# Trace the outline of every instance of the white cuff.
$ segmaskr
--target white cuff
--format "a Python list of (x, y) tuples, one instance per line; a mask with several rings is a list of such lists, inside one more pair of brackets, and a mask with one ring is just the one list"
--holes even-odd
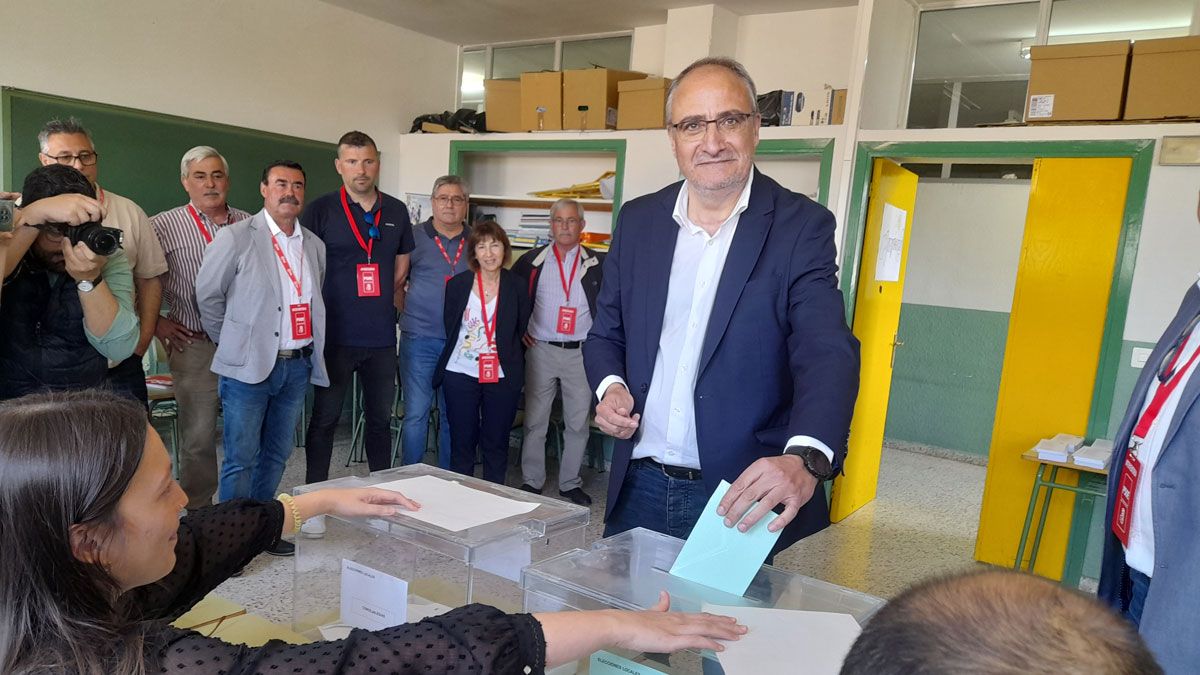
[(790, 438), (786, 443), (785, 448), (795, 446), (806, 446), (815, 448), (825, 454), (832, 467), (834, 464), (834, 453), (828, 446), (819, 440), (813, 437), (804, 435), (798, 435)]
[(597, 400), (602, 401), (605, 394), (610, 386), (614, 384), (620, 384), (628, 389), (628, 387), (624, 379), (617, 375), (610, 375), (603, 379), (596, 391)]

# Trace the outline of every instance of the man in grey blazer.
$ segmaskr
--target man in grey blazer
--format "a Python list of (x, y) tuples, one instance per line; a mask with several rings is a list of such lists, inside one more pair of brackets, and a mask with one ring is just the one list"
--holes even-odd
[(1200, 599), (1200, 487), (1200, 394), (1200, 376), (1195, 375), (1200, 358), (1200, 282), (1189, 287), (1177, 315), (1166, 329), (1143, 368), (1116, 438), (1109, 474), (1105, 540), (1098, 596), (1134, 623), (1166, 673), (1200, 673), (1200, 624), (1195, 615)]
[[(324, 362), (325, 308), (321, 294), (326, 264), (325, 247), (319, 238), (299, 224), (298, 217), (304, 204), (305, 174), (299, 163), (278, 160), (264, 168), (260, 189), (265, 208), (250, 218), (221, 229), (205, 253), (196, 282), (196, 296), (204, 330), (217, 346), (211, 370), (219, 376), (218, 390), (223, 407), (223, 462), (220, 470), (218, 496), (220, 502), (239, 497), (272, 500), (293, 446), (293, 436), (304, 402), (309, 383), (328, 387), (329, 381)], [(291, 556), (294, 546), (283, 541), (268, 553)]]

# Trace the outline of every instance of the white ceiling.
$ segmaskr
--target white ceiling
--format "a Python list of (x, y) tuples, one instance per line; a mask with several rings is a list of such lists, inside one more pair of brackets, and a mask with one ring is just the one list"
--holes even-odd
[[(322, 0), (337, 6), (455, 44), (468, 45), (623, 31), (637, 27), (667, 23), (667, 10), (706, 4), (703, 0), (557, 0), (552, 3), (530, 0), (349, 0)], [(739, 15), (763, 14), (856, 5), (858, 0), (727, 0), (715, 3)]]

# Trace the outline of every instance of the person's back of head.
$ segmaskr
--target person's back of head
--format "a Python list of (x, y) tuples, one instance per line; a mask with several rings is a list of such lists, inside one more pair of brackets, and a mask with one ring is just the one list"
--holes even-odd
[(91, 182), (80, 172), (72, 167), (59, 164), (51, 164), (36, 168), (25, 177), (22, 188), (22, 204), (26, 206), (39, 200), (63, 194), (81, 194), (92, 198), (96, 198), (96, 191)]
[(926, 581), (903, 592), (872, 617), (849, 652), (842, 668), (841, 675), (893, 675), (917, 673), (928, 675), (967, 673), (990, 675), (1025, 673), (1084, 673), (1104, 675), (1151, 675), (1163, 672), (1133, 627), (1096, 601), (1040, 577), (1008, 571), (983, 571)]

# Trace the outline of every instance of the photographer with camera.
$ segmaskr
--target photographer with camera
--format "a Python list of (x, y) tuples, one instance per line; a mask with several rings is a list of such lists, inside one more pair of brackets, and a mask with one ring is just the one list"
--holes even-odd
[(91, 388), (105, 383), (109, 360), (120, 362), (133, 354), (139, 335), (139, 323), (134, 310), (132, 272), (121, 247), (121, 231), (99, 225), (105, 213), (88, 178), (71, 167), (56, 164), (37, 168), (26, 177), (22, 190), (24, 206), (16, 212), (12, 237), (4, 248), (5, 260), (4, 296), (0, 309), (0, 400), (40, 391)]

